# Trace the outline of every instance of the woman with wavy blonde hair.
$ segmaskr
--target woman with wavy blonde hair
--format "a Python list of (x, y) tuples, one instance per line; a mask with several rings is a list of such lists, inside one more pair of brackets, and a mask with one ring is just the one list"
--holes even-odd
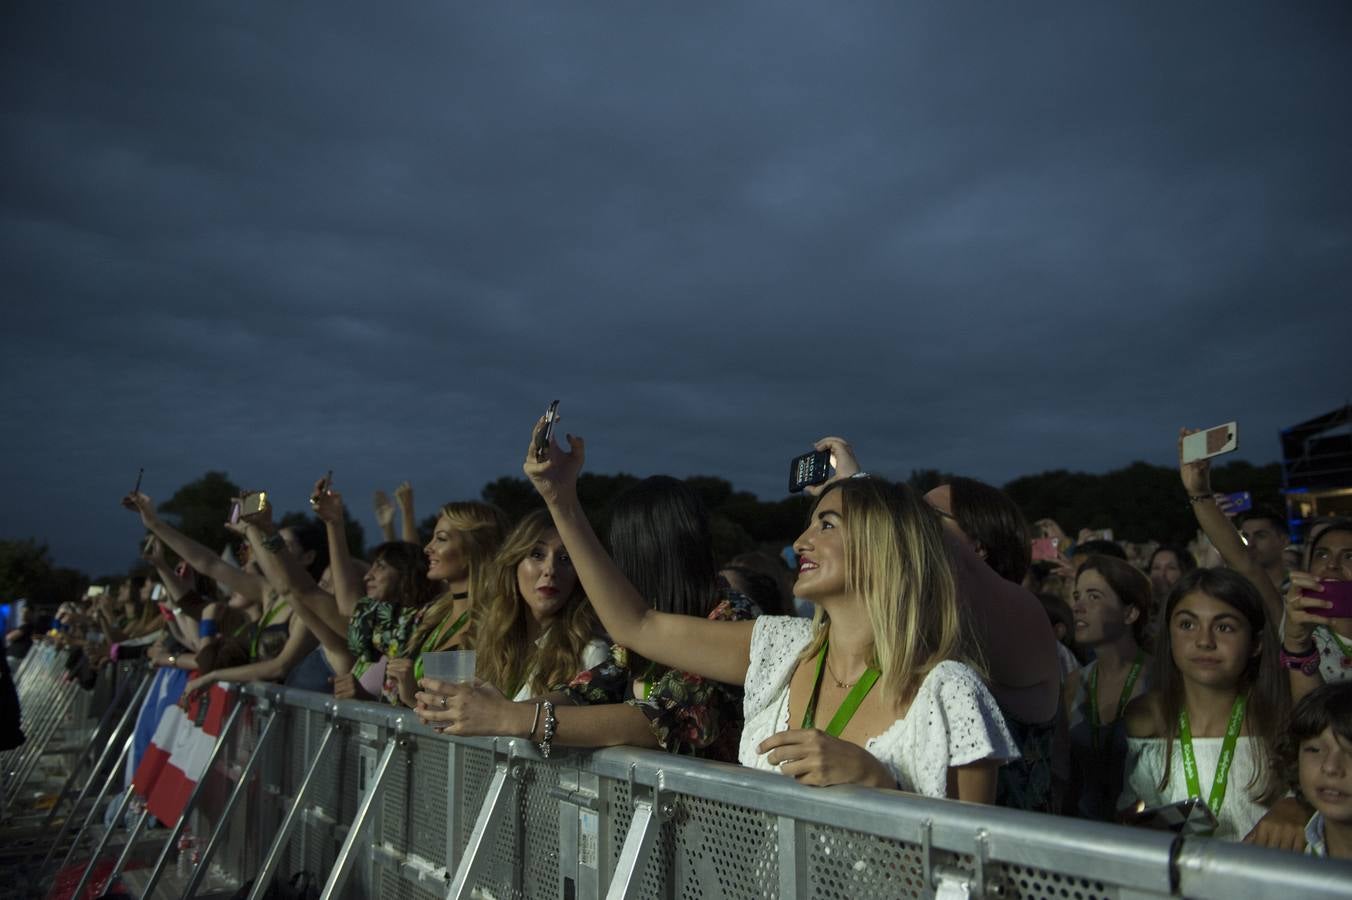
[(494, 559), (491, 599), (476, 617), (477, 677), (518, 701), (562, 688), (576, 673), (603, 662), (609, 645), (598, 637), (600, 626), (575, 573), (569, 556), (545, 509), (529, 513), (510, 534)]
[(496, 506), (473, 501), (450, 502), (442, 507), (431, 538), (423, 550), (428, 560), (427, 578), (434, 583), (445, 583), (446, 590), (420, 613), (400, 656), (388, 660), (385, 672), (386, 696), (397, 694), (401, 703), (411, 707), (415, 705), (416, 679), (422, 677), (421, 653), (472, 647), (473, 622), (482, 615), (486, 598), (492, 595), (492, 561), (510, 526), (507, 515)]
[[(536, 455), (533, 437), (524, 468), (547, 505), (597, 613), (615, 641), (654, 662), (745, 689), (739, 760), (745, 765), (782, 772), (806, 784), (852, 783), (986, 803), (993, 802), (999, 765), (1019, 755), (996, 704), (977, 671), (967, 665), (952, 568), (937, 515), (907, 487), (869, 478), (846, 479), (822, 491), (807, 528), (794, 544), (801, 563), (795, 593), (819, 607), (814, 621), (771, 615), (740, 623), (657, 612), (609, 557), (589, 525), (577, 497), (576, 483), (584, 458), (584, 441), (571, 435), (568, 453), (552, 440), (546, 453)], [(546, 751), (565, 723), (544, 700), (527, 732)]]

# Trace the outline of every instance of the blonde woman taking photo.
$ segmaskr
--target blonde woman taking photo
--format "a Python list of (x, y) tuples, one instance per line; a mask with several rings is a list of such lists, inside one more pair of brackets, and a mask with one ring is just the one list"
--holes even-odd
[[(993, 802), (999, 765), (1019, 755), (995, 702), (966, 657), (952, 571), (937, 517), (910, 489), (864, 476), (831, 484), (819, 497), (806, 530), (794, 544), (801, 561), (795, 593), (816, 605), (815, 619), (763, 616), (752, 622), (723, 622), (657, 612), (620, 572), (591, 529), (576, 495), (576, 481), (584, 460), (583, 439), (570, 436), (568, 453), (555, 442), (537, 456), (533, 439), (524, 468), (545, 502), (591, 602), (614, 641), (660, 664), (745, 688), (745, 723), (738, 756), (743, 765), (778, 771), (811, 785), (851, 783), (985, 803)], [(547, 720), (531, 736), (549, 738), (552, 728)]]

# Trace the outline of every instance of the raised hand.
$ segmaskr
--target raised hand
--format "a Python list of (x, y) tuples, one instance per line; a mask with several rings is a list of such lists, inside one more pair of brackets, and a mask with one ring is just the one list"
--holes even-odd
[(803, 491), (811, 496), (818, 496), (833, 483), (850, 477), (862, 470), (850, 445), (843, 437), (827, 436), (814, 443), (814, 450), (830, 452), (834, 456), (835, 472), (827, 481), (817, 485), (806, 486)]
[(373, 496), (373, 506), (378, 524), (383, 532), (388, 532), (393, 529), (395, 513), (395, 508), (388, 495), (382, 490), (376, 490)]
[(585, 460), (585, 442), (580, 436), (566, 435), (570, 448), (566, 453), (555, 439), (551, 438), (543, 460), (537, 459), (535, 447), (537, 439), (545, 425), (545, 420), (542, 416), (537, 422), (527, 449), (523, 470), (543, 499), (550, 505), (568, 496), (575, 496), (577, 479)]
[(1190, 497), (1194, 497), (1212, 494), (1210, 479), (1210, 460), (1205, 460), (1183, 463), (1183, 439), (1189, 435), (1196, 433), (1200, 429), (1193, 429), (1181, 428), (1179, 434), (1178, 445), (1180, 476), (1186, 492)]
[(326, 478), (320, 478), (316, 482), (310, 499), (310, 503), (318, 518), (327, 523), (342, 525), (344, 520), (343, 503), (341, 494), (331, 489)]
[(1305, 594), (1306, 590), (1319, 594), (1324, 590), (1317, 578), (1305, 572), (1291, 571), (1290, 576), (1290, 585), (1284, 598), (1285, 610), (1283, 626), (1283, 645), (1289, 651), (1308, 651), (1313, 643), (1313, 635), (1316, 628), (1329, 623), (1329, 618), (1323, 611), (1333, 606), (1330, 601)]
[(403, 481), (395, 490), (395, 499), (401, 509), (408, 510), (413, 509), (414, 495), (412, 484), (408, 481)]
[(134, 492), (125, 496), (121, 501), (121, 505), (125, 508), (140, 514), (143, 523), (148, 529), (156, 518), (153, 501), (146, 494), (139, 492)]

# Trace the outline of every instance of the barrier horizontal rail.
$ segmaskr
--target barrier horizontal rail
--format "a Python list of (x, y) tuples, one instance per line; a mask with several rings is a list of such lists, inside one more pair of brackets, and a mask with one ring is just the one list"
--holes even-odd
[[(224, 753), (229, 774), (256, 768), (256, 782), (232, 795), (240, 801), (234, 827), (218, 821), (220, 870), (242, 884), (261, 870), (283, 881), (304, 871), (324, 882), (324, 897), (394, 897), (403, 900), (448, 897), (806, 897), (839, 898), (962, 896), (1091, 900), (1095, 898), (1299, 896), (1352, 897), (1352, 864), (1065, 818), (858, 788), (812, 789), (771, 773), (635, 749), (557, 753), (544, 761), (528, 741), (447, 737), (422, 726), (411, 711), (254, 683), (243, 688), (242, 701), (256, 711), (253, 733), (275, 718), (281, 739), (266, 743), (258, 760), (240, 750)], [(277, 837), (286, 817), (290, 832)], [(291, 802), (305, 785), (301, 804)]]

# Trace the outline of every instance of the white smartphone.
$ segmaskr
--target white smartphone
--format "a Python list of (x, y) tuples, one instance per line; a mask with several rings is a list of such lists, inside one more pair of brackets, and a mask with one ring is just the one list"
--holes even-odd
[(1186, 463), (1200, 461), (1237, 450), (1237, 422), (1232, 422), (1203, 430), (1187, 436), (1183, 439), (1182, 452), (1182, 462)]

